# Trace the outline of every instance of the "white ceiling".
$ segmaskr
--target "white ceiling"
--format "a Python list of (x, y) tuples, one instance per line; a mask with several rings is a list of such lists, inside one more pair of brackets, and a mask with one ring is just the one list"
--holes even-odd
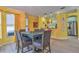
[(6, 6), (13, 9), (20, 10), (24, 12), (28, 13), (35, 16), (43, 16), (46, 12), (46, 14), (50, 14), (52, 12), (53, 13), (59, 11), (69, 11), (76, 8), (79, 8), (79, 6), (66, 6), (66, 8), (62, 9), (60, 9), (64, 6)]

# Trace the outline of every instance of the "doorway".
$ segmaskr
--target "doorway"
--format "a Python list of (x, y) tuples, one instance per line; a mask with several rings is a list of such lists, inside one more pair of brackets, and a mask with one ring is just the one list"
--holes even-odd
[(77, 17), (75, 16), (71, 16), (73, 17), (69, 17), (68, 20), (68, 36), (77, 36)]

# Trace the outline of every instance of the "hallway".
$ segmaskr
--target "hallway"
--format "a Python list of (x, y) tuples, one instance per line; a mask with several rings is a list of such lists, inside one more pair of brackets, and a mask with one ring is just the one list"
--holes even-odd
[[(79, 40), (78, 40), (75, 38), (71, 37), (71, 39), (65, 40), (55, 40), (51, 39), (51, 49), (52, 51), (50, 52), (55, 53), (79, 53)], [(11, 44), (8, 44), (4, 46), (0, 47), (0, 53), (16, 53), (16, 45), (13, 43), (9, 43)], [(31, 52), (32, 52), (32, 51), (31, 50)]]

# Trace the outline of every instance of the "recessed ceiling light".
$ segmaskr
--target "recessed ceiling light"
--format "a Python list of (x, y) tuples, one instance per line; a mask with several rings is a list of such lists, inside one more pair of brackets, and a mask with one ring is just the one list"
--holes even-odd
[(50, 13), (52, 13), (51, 11)]
[(44, 17), (47, 17), (47, 13), (44, 13)]
[(44, 13), (44, 15), (47, 15), (47, 13)]

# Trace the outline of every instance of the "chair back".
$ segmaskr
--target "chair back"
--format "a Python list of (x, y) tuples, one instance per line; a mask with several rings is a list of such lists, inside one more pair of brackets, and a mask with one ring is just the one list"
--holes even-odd
[(18, 40), (16, 41), (21, 40), (21, 37), (19, 32), (17, 31), (15, 32), (16, 36), (16, 40)]
[(25, 47), (32, 44), (32, 40), (28, 35), (21, 33), (26, 31), (24, 30), (26, 29), (22, 29), (19, 31), (21, 38), (22, 47)]
[(23, 40), (23, 36), (22, 32), (25, 32), (25, 29), (21, 29), (19, 32), (20, 34), (21, 40)]
[(43, 44), (46, 45), (50, 44), (51, 32), (51, 30), (46, 30), (45, 32), (44, 30), (44, 35)]
[(25, 29), (21, 29), (21, 30), (18, 31), (20, 32), (25, 32), (26, 30)]
[(35, 29), (35, 32), (44, 32), (44, 29)]
[(16, 37), (16, 43), (17, 53), (19, 53), (19, 48), (21, 48), (21, 44), (22, 46), (21, 41), (21, 37), (19, 32), (17, 31), (15, 31)]

